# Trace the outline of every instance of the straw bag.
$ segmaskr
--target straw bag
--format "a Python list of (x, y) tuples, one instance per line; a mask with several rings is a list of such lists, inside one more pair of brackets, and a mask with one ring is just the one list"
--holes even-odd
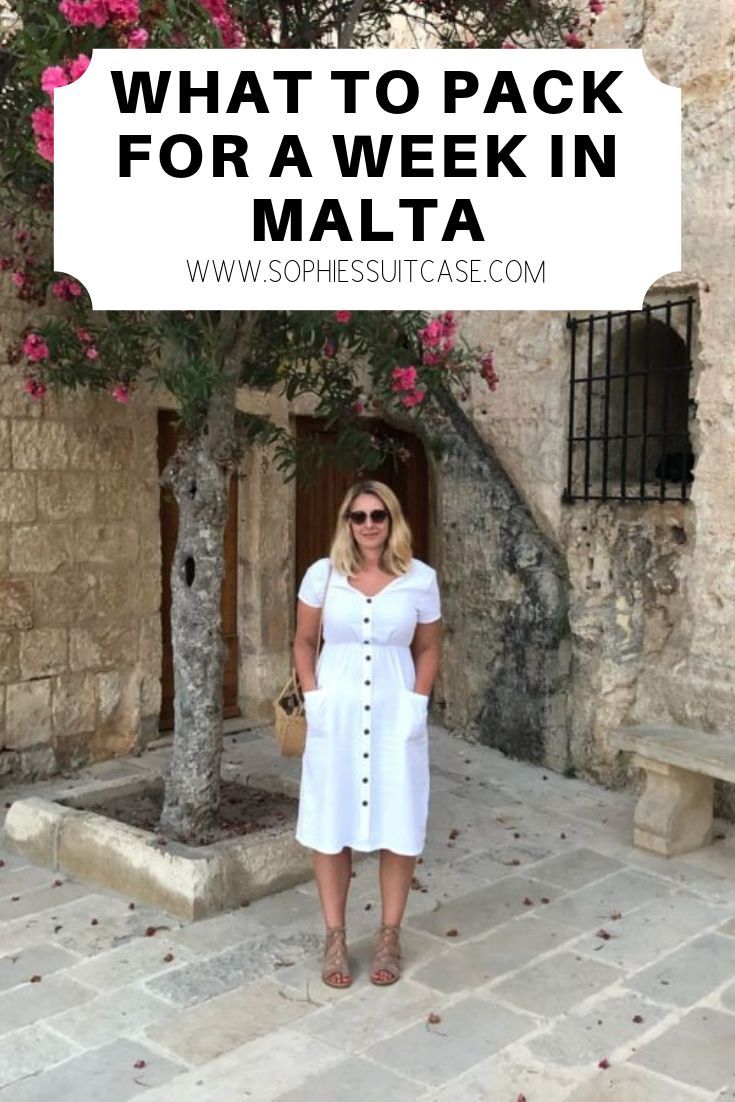
[[(274, 702), (276, 735), (281, 755), (287, 757), (298, 757), (303, 755), (305, 746), (307, 725), (303, 693), (294, 667), (292, 667), (291, 674), (286, 684)], [(319, 650), (321, 650), (324, 606), (331, 576), (331, 563), (320, 614), (319, 631)]]

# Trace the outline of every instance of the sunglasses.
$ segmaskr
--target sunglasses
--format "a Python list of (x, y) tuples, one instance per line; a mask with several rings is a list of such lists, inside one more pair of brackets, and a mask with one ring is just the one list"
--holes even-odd
[(373, 524), (381, 524), (389, 519), (390, 513), (385, 509), (377, 509), (368, 513), (362, 510), (352, 511), (346, 514), (347, 519), (356, 525), (364, 525), (368, 517)]

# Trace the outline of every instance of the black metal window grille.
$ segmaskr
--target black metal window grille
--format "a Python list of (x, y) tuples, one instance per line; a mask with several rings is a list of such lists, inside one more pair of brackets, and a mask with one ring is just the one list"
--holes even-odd
[(687, 500), (692, 479), (693, 460), (688, 424), (695, 405), (688, 396), (692, 366), (692, 331), (695, 300), (690, 297), (653, 306), (646, 304), (642, 310), (567, 318), (571, 339), (567, 479), (563, 501), (614, 500), (625, 502)]

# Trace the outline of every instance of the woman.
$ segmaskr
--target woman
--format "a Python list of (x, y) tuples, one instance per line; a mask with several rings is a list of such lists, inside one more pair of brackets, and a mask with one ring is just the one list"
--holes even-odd
[[(346, 987), (351, 983), (347, 956), (345, 916), (353, 851), (380, 851), (379, 874), (383, 919), (369, 978), (375, 985), (390, 985), (400, 977), (399, 933), (416, 861), (424, 845), (429, 793), (427, 706), (439, 664), (440, 604), (435, 571), (412, 556), (410, 532), (397, 499), (388, 486), (369, 480), (351, 487), (341, 506), (329, 558), (316, 561), (305, 574), (299, 593), (294, 657), (305, 700), (307, 731), (296, 838), (314, 851), (314, 866), (326, 927), (326, 945), (322, 977), (329, 986)], [(324, 646), (319, 657), (319, 630), (322, 604)]]

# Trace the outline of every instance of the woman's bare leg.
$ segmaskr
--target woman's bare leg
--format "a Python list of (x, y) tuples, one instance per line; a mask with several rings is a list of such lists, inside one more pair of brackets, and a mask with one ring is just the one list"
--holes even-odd
[[(350, 847), (345, 847), (339, 854), (327, 854), (314, 851), (312, 855), (315, 874), (325, 922), (327, 929), (346, 926), (346, 907), (352, 868), (352, 852)], [(336, 983), (349, 982), (350, 977), (335, 972), (333, 978)]]
[[(400, 855), (384, 848), (380, 852), (379, 867), (379, 878), (381, 894), (382, 914), (381, 921), (383, 925), (400, 926), (404, 915), (408, 895), (416, 863), (416, 857)], [(386, 980), (390, 979), (390, 974), (380, 970), (375, 973), (376, 978)]]

